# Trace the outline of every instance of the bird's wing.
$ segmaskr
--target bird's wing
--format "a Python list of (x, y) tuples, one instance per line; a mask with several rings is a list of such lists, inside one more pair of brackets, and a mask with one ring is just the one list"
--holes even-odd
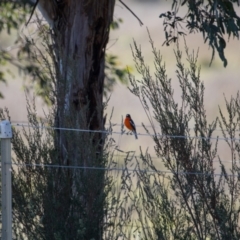
[(131, 118), (130, 121), (130, 122), (134, 130), (136, 131), (136, 127), (135, 124)]

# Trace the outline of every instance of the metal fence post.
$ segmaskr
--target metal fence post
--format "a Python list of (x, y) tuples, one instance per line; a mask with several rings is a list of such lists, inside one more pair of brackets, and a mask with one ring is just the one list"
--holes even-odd
[(11, 145), (12, 131), (10, 122), (6, 120), (0, 122), (0, 128), (1, 150), (1, 167), (2, 189), (2, 240), (12, 240), (12, 192), (11, 171)]

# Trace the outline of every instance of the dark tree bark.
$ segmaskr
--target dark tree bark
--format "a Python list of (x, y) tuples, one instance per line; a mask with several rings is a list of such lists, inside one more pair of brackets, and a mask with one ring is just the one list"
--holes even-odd
[[(56, 102), (57, 100), (55, 123), (58, 128), (73, 128), (95, 130), (104, 130), (103, 111), (103, 92), (105, 57), (105, 51), (108, 40), (110, 25), (112, 21), (115, 1), (113, 0), (71, 0), (63, 3), (58, 3), (58, 19), (54, 22), (53, 33), (53, 40), (54, 44), (56, 76), (57, 80), (56, 87)], [(46, 213), (43, 222), (48, 239), (55, 239), (59, 235), (63, 239), (101, 239), (103, 230), (104, 204), (104, 171), (88, 170), (87, 167), (103, 167), (105, 163), (102, 154), (104, 140), (104, 136), (100, 133), (81, 132), (58, 130), (55, 141), (57, 153), (55, 158), (57, 163), (62, 165), (79, 166), (86, 167), (83, 169), (59, 169), (49, 175), (53, 183), (49, 187), (49, 195), (46, 199), (45, 203)], [(56, 202), (53, 205), (49, 201)]]

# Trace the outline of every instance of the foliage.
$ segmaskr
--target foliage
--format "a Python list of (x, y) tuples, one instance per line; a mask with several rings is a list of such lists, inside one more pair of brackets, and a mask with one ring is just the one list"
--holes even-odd
[[(29, 29), (29, 35), (24, 34), (22, 28), (22, 32), (18, 32), (14, 46), (12, 46), (7, 49), (0, 49), (0, 66), (2, 66), (10, 63), (17, 68), (19, 73), (32, 79), (25, 84), (25, 90), (34, 89), (36, 94), (42, 97), (46, 104), (52, 104), (53, 99), (49, 97), (52, 90), (52, 86), (54, 83), (55, 76), (53, 72), (49, 72), (50, 68), (50, 60), (52, 57), (53, 53), (50, 41), (51, 41), (51, 30), (38, 19), (34, 22), (37, 24), (37, 31), (35, 28), (34, 33)], [(18, 30), (27, 22), (29, 14), (32, 10), (33, 5), (31, 1), (12, 2), (6, 1), (0, 3), (0, 32), (5, 32), (6, 30), (9, 35), (14, 31)], [(123, 84), (127, 84), (127, 72), (125, 68), (119, 67), (118, 59), (116, 55), (106, 54), (106, 68), (105, 72), (106, 76), (104, 84), (105, 84), (104, 92), (105, 98), (112, 91), (114, 86), (118, 81)], [(117, 19), (111, 24), (111, 29), (114, 30), (118, 29), (123, 19)], [(7, 83), (6, 82), (6, 71), (0, 71), (0, 81)], [(0, 92), (0, 97), (4, 97), (3, 96)], [(28, 24), (30, 28), (32, 24)], [(15, 49), (17, 49), (17, 55), (15, 50)]]
[[(114, 184), (118, 183), (111, 169), (104, 171), (106, 167), (116, 169), (116, 163), (112, 158), (111, 148), (114, 141), (105, 139), (104, 151), (99, 156), (95, 155), (97, 143), (93, 144), (94, 133), (71, 131), (64, 135), (67, 149), (59, 149), (55, 141), (63, 131), (59, 129), (43, 129), (45, 125), (54, 126), (57, 112), (47, 117), (47, 123), (37, 119), (35, 107), (27, 106), (30, 128), (23, 128), (23, 137), (16, 128), (12, 142), (15, 155), (13, 162), (13, 202), (14, 232), (17, 239), (90, 239), (94, 236), (107, 239), (130, 239), (134, 222), (138, 224), (133, 235), (140, 231), (141, 239), (239, 239), (239, 170), (238, 159), (240, 155), (239, 144), (236, 137), (240, 128), (239, 95), (227, 102), (228, 121), (220, 109), (220, 117), (208, 124), (204, 104), (204, 86), (200, 79), (200, 71), (197, 67), (196, 56), (192, 55), (186, 50), (189, 67), (184, 67), (181, 50), (175, 52), (177, 63), (177, 76), (182, 93), (181, 104), (175, 99), (171, 81), (166, 74), (166, 69), (161, 56), (156, 50), (152, 42), (156, 71), (154, 80), (136, 43), (134, 43), (133, 54), (137, 69), (143, 78), (140, 82), (131, 77), (132, 91), (140, 100), (151, 123), (157, 156), (163, 161), (165, 169), (159, 170), (148, 153), (142, 150), (140, 160), (127, 152), (122, 173), (116, 176), (122, 181), (118, 189)], [(55, 72), (51, 69), (55, 58), (48, 59), (43, 50), (51, 54), (51, 41), (46, 37), (42, 49), (38, 46), (34, 51), (30, 50), (36, 43), (26, 39), (27, 46), (18, 56), (25, 59), (28, 53), (35, 65), (24, 65), (26, 72), (41, 80), (44, 87), (48, 86), (50, 90), (42, 94), (50, 98), (53, 108), (55, 104), (54, 87)], [(214, 132), (219, 125), (231, 153), (231, 166), (226, 168), (218, 152), (218, 137), (213, 143)], [(109, 55), (109, 71), (118, 64), (115, 58)], [(153, 107), (153, 115), (160, 128), (160, 133), (154, 126), (149, 105)], [(80, 165), (71, 165), (75, 155), (79, 156)], [(50, 32), (49, 28), (41, 28), (40, 33), (41, 37)], [(135, 169), (131, 171), (127, 168), (135, 163)], [(89, 216), (94, 216), (96, 221), (90, 222)], [(66, 159), (59, 155), (65, 150)], [(137, 219), (132, 219), (134, 214), (138, 215)], [(189, 126), (194, 123), (193, 131)], [(1, 118), (6, 118), (2, 111)], [(60, 163), (60, 156), (65, 162)], [(37, 64), (39, 59), (43, 65)], [(98, 195), (93, 198), (93, 193)]]
[[(30, 9), (29, 6), (32, 5), (31, 1), (20, 1), (22, 2), (14, 1), (0, 1), (0, 33), (5, 31), (9, 34), (10, 34), (14, 31), (18, 30), (22, 24), (26, 21), (26, 17)], [(0, 48), (0, 66), (3, 66), (10, 62), (11, 63), (12, 63), (16, 66), (21, 66), (18, 64), (18, 60), (16, 61), (10, 53), (10, 51), (5, 49)], [(0, 82), (5, 82), (6, 84), (6, 76), (5, 71), (4, 71), (0, 69)], [(0, 94), (0, 98), (4, 98), (1, 92)]]
[(120, 25), (123, 21), (121, 18), (120, 18), (113, 20), (113, 22), (111, 24), (111, 29), (116, 30), (114, 29), (119, 29)]
[(117, 79), (120, 83), (124, 84), (127, 84), (127, 76), (128, 70), (125, 66), (125, 68), (121, 68), (118, 66), (119, 64), (117, 61), (117, 56), (109, 54), (106, 54), (105, 59), (106, 59), (105, 72), (106, 76), (105, 74), (104, 91), (105, 98), (107, 95), (113, 91), (113, 88), (117, 81)]
[[(14, 153), (12, 161), (13, 221), (13, 228), (14, 238), (19, 240), (24, 239), (91, 239), (96, 225), (85, 218), (90, 213), (83, 213), (89, 208), (83, 205), (90, 205), (90, 201), (93, 201), (90, 209), (95, 216), (97, 212), (104, 213), (104, 217), (102, 222), (103, 232), (98, 233), (99, 239), (130, 239), (132, 232), (131, 218), (133, 210), (133, 205), (129, 203), (128, 192), (131, 188), (132, 182), (128, 168), (133, 159), (134, 153), (130, 152), (126, 153), (122, 167), (117, 163), (114, 156), (116, 145), (110, 134), (108, 135), (105, 142), (102, 160), (102, 165), (98, 167), (99, 158), (97, 162), (92, 159), (92, 166), (86, 167), (82, 165), (76, 166), (63, 165), (59, 166), (58, 152), (54, 145), (54, 137), (57, 130), (49, 126), (53, 125), (53, 114), (46, 115), (44, 120), (37, 117), (34, 98), (31, 102), (27, 100), (28, 120), (29, 126), (20, 128), (13, 128), (12, 148)], [(69, 131), (69, 144), (73, 145), (79, 151), (89, 145), (85, 132), (77, 132)], [(88, 196), (88, 202), (81, 201), (89, 193), (89, 189), (99, 192), (99, 196), (95, 200)], [(11, 121), (8, 110), (0, 110), (0, 119), (8, 119)], [(93, 158), (91, 148), (87, 155), (83, 156), (86, 158)], [(103, 192), (101, 181), (103, 173), (104, 175), (104, 185)], [(81, 144), (74, 145), (76, 136)], [(118, 168), (126, 170), (119, 172)], [(72, 183), (73, 181), (77, 182), (73, 187)], [(109, 130), (111, 133), (111, 123)], [(84, 185), (80, 184), (84, 181)]]
[(8, 33), (9, 34), (10, 34), (12, 30), (16, 30), (19, 29), (19, 26), (26, 21), (26, 15), (28, 14), (29, 8), (29, 7), (33, 5), (34, 4), (30, 1), (20, 1), (22, 2), (16, 1), (4, 1), (4, 0), (0, 2), (1, 17), (0, 20), (0, 32), (4, 30), (2, 29), (6, 29)]
[[(28, 121), (31, 127), (27, 130), (23, 128), (23, 137), (17, 129), (14, 133), (13, 146), (16, 155), (13, 172), (14, 233), (17, 239), (101, 239), (104, 234), (115, 236), (111, 231), (111, 226), (116, 226), (111, 221), (118, 217), (119, 211), (122, 207), (114, 194), (115, 199), (110, 206), (106, 201), (107, 197), (111, 203), (111, 197), (109, 193), (113, 180), (107, 174), (106, 168), (108, 163), (107, 152), (103, 149), (106, 138), (101, 132), (94, 132), (86, 130), (102, 130), (103, 126), (102, 114), (104, 110), (102, 100), (104, 71), (104, 55), (109, 32), (109, 25), (112, 19), (113, 2), (109, 1), (109, 6), (110, 15), (107, 14), (103, 26), (95, 29), (96, 33), (91, 38), (96, 39), (89, 44), (95, 46), (92, 56), (89, 52), (88, 54), (89, 63), (87, 76), (84, 82), (90, 91), (86, 91), (87, 95), (83, 92), (83, 103), (78, 101), (81, 93), (76, 92), (76, 102), (68, 94), (65, 98), (61, 91), (69, 90), (69, 86), (74, 89), (75, 80), (80, 78), (82, 72), (77, 76), (73, 74), (75, 69), (79, 67), (68, 54), (63, 54), (66, 46), (57, 38), (62, 34), (57, 27), (53, 30), (43, 25), (39, 19), (36, 20), (38, 29), (33, 35), (21, 37), (17, 43), (22, 46), (12, 62), (16, 63), (20, 70), (37, 80), (43, 90), (41, 94), (51, 102), (53, 112), (47, 122), (38, 121), (35, 108), (31, 109), (28, 102)], [(109, 67), (111, 75), (115, 74), (113, 67), (117, 66), (116, 58), (112, 58)], [(60, 127), (84, 128), (85, 131), (61, 131)], [(55, 132), (52, 128), (45, 132), (43, 124), (59, 127)], [(65, 102), (67, 97), (71, 105), (67, 112)], [(62, 64), (66, 59), (69, 64), (64, 65), (66, 72), (60, 72), (64, 69)], [(122, 77), (120, 68), (116, 73)], [(95, 88), (94, 81), (98, 84), (99, 88)], [(108, 6), (108, 1), (104, 1), (105, 6)], [(92, 19), (98, 23), (94, 15)], [(92, 24), (91, 20), (86, 24)], [(84, 83), (80, 80), (79, 85)], [(102, 17), (99, 10), (98, 15)], [(119, 207), (114, 210), (115, 205)], [(105, 32), (103, 36), (101, 30)], [(97, 98), (97, 103), (93, 101)], [(112, 211), (108, 212), (109, 207)], [(109, 217), (104, 219), (105, 215)], [(100, 39), (97, 34), (101, 35)]]
[[(240, 22), (240, 18), (236, 12), (236, 8), (239, 3), (237, 0), (231, 0), (217, 1), (219, 0), (209, 1), (211, 0), (205, 1), (185, 0), (183, 1), (173, 0), (172, 6), (172, 10), (165, 13), (160, 14), (160, 18), (164, 18), (164, 28), (166, 40), (164, 43), (168, 45), (172, 42), (176, 42), (179, 38), (179, 36), (193, 33), (198, 32), (202, 33), (203, 38), (204, 42), (208, 42), (209, 45), (212, 49), (212, 56), (211, 63), (215, 55), (215, 51), (217, 51), (219, 56), (222, 61), (224, 66), (227, 67), (227, 60), (224, 53), (227, 44), (224, 35), (229, 39), (231, 37), (239, 39)], [(181, 9), (186, 9), (186, 13), (184, 16), (180, 16), (179, 11)], [(182, 26), (186, 27), (189, 32), (185, 33)]]
[[(85, 180), (85, 186), (76, 185), (74, 191), (71, 186), (72, 179), (77, 172), (81, 177), (85, 176), (83, 169), (78, 169), (77, 171), (66, 166), (56, 167), (58, 164), (57, 154), (54, 145), (54, 129), (45, 129), (46, 122), (40, 121), (39, 122), (34, 104), (32, 109), (28, 101), (28, 115), (29, 129), (23, 128), (22, 135), (20, 130), (14, 129), (12, 142), (13, 150), (15, 154), (13, 162), (13, 210), (14, 232), (16, 239), (46, 239), (83, 239), (86, 234), (86, 219), (76, 218), (82, 210), (81, 197), (89, 186), (88, 183), (91, 184), (91, 171), (88, 171), (89, 176)], [(110, 188), (111, 181), (109, 181), (106, 189)], [(2, 111), (1, 118), (6, 118)], [(76, 191), (74, 196), (69, 192)], [(48, 124), (52, 124), (50, 116)], [(100, 196), (97, 202), (102, 201)], [(105, 198), (103, 193), (102, 199)]]
[[(175, 52), (177, 64), (176, 74), (182, 94), (179, 102), (174, 95), (171, 79), (167, 77), (166, 68), (161, 55), (155, 48), (151, 39), (154, 58), (155, 69), (154, 78), (151, 74), (149, 68), (145, 63), (140, 49), (134, 41), (133, 54), (136, 68), (143, 78), (140, 82), (130, 75), (131, 89), (132, 93), (140, 100), (152, 126), (152, 132), (143, 125), (148, 133), (153, 132), (152, 138), (155, 144), (154, 148), (157, 156), (162, 161), (163, 166), (153, 160), (149, 153), (141, 150), (141, 156), (136, 165), (136, 173), (139, 180), (134, 194), (140, 196), (135, 204), (136, 211), (141, 225), (140, 229), (142, 233), (143, 239), (240, 239), (239, 223), (240, 219), (239, 192), (240, 185), (239, 170), (240, 150), (239, 146), (240, 112), (239, 108), (240, 100), (239, 94), (228, 102), (226, 99), (227, 118), (220, 108), (220, 117), (208, 124), (204, 101), (204, 86), (200, 78), (200, 70), (197, 66), (197, 55), (189, 52), (188, 47), (185, 48), (188, 62), (188, 68), (183, 62), (184, 55), (178, 48)], [(230, 164), (227, 164), (221, 154), (229, 152)], [(214, 132), (220, 127), (223, 138), (217, 137)], [(159, 128), (155, 128), (153, 117)], [(226, 145), (222, 144), (225, 139)]]
[[(82, 194), (87, 193), (88, 187), (97, 191), (100, 181), (97, 185), (92, 179), (102, 173), (100, 169), (104, 165), (108, 169), (105, 173), (104, 182), (104, 192), (99, 191), (99, 198), (93, 202), (92, 209), (102, 212), (99, 200), (104, 202), (103, 234), (103, 239), (129, 239), (133, 237), (143, 239), (239, 239), (240, 235), (239, 226), (239, 169), (239, 163), (240, 150), (237, 136), (240, 128), (240, 94), (226, 102), (227, 119), (221, 109), (219, 117), (209, 124), (204, 106), (204, 86), (200, 78), (200, 68), (197, 68), (197, 55), (190, 54), (186, 46), (187, 59), (189, 67), (184, 66), (182, 53), (178, 48), (175, 52), (177, 63), (177, 68), (176, 72), (182, 94), (181, 102), (177, 101), (174, 95), (171, 80), (167, 77), (165, 65), (160, 54), (154, 47), (151, 40), (156, 70), (155, 79), (151, 76), (149, 68), (145, 63), (141, 51), (134, 42), (133, 54), (137, 69), (142, 76), (142, 81), (137, 81), (130, 75), (131, 90), (140, 100), (151, 123), (156, 154), (163, 164), (160, 168), (150, 155), (141, 148), (140, 158), (135, 158), (135, 153), (128, 152), (121, 167), (117, 164), (113, 150), (118, 148), (112, 139), (106, 140), (103, 155), (103, 165), (99, 169), (93, 169), (66, 167), (58, 167), (58, 152), (53, 143), (56, 130), (43, 128), (47, 125), (52, 126), (54, 114), (47, 117), (47, 122), (43, 122), (37, 118), (35, 107), (28, 104), (28, 120), (31, 128), (23, 128), (23, 135), (15, 128), (12, 142), (15, 155), (13, 162), (13, 209), (14, 231), (17, 239), (91, 239), (91, 234), (88, 230), (94, 231), (93, 223), (79, 217), (87, 209), (81, 199)], [(69, 132), (68, 141), (74, 148), (81, 152), (82, 147), (90, 146), (87, 135), (81, 132), (73, 133)], [(219, 151), (220, 140), (225, 140), (227, 145), (230, 150), (231, 164), (226, 167)], [(215, 130), (219, 126), (224, 138), (215, 137)], [(153, 108), (153, 116), (161, 131), (154, 127), (151, 111)], [(84, 157), (93, 159), (91, 148)], [(80, 179), (74, 187), (70, 184), (74, 178)], [(1, 112), (1, 118), (7, 119), (5, 115)], [(93, 166), (97, 168), (97, 163), (93, 161)], [(83, 143), (75, 146), (75, 142)], [(195, 125), (192, 130), (189, 125)], [(69, 193), (75, 190), (75, 194)], [(149, 129), (145, 128), (149, 134)]]

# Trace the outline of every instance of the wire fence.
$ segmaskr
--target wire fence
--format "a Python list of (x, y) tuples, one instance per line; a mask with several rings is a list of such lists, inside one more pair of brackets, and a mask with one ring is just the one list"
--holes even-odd
[[(16, 163), (12, 162), (12, 163), (8, 162), (7, 164), (12, 164), (13, 166), (24, 167), (37, 167), (54, 168), (77, 169), (93, 170), (108, 171), (121, 171), (126, 170), (130, 172), (134, 172), (138, 171), (142, 172), (153, 173), (176, 174), (176, 171), (169, 171), (161, 169), (152, 170), (148, 169), (125, 168), (127, 166), (117, 167), (106, 167), (84, 166), (78, 166), (62, 165), (39, 163)], [(17, 122), (15, 121), (11, 123), (13, 127), (22, 128), (38, 129), (47, 130), (53, 130), (70, 131), (79, 132), (86, 133), (84, 132), (92, 133), (113, 134), (120, 135), (129, 134), (124, 131), (120, 131), (96, 130), (81, 129), (75, 128), (71, 128), (48, 126), (44, 125), (34, 126), (27, 122)], [(158, 135), (147, 133), (138, 133), (139, 136), (143, 136), (163, 138), (176, 139), (189, 139), (208, 140), (212, 140), (235, 141), (240, 141), (240, 138), (231, 138), (222, 136), (212, 137), (191, 136), (173, 135), (166, 135), (156, 134)], [(203, 175), (207, 176), (209, 175), (220, 176), (223, 174), (215, 172), (213, 173), (197, 172), (189, 172), (183, 171), (185, 172), (178, 171), (177, 174), (182, 175)], [(238, 160), (235, 159), (231, 160), (221, 159), (221, 163), (228, 163), (230, 164), (234, 162), (237, 164), (240, 164), (240, 159)], [(164, 164), (164, 160), (160, 158), (154, 156), (150, 158), (159, 163)], [(118, 155), (113, 156), (114, 159), (121, 158), (123, 159), (127, 157), (126, 155)], [(219, 159), (214, 160), (213, 158), (212, 163), (220, 163)], [(231, 174), (227, 175), (236, 177), (236, 174)], [(123, 128), (122, 124), (114, 124), (122, 127)], [(136, 157), (140, 160), (141, 160), (141, 157)]]
[[(32, 161), (26, 162), (18, 162), (14, 158), (12, 162), (8, 161), (4, 163), (18, 170), (15, 173), (25, 168), (28, 170), (33, 167), (37, 171), (43, 169), (47, 169), (53, 172), (57, 169), (74, 170), (86, 170), (88, 173), (92, 171), (108, 173), (114, 177), (117, 183), (116, 187), (120, 193), (121, 192), (122, 182), (127, 180), (129, 177), (133, 179), (135, 185), (136, 175), (133, 173), (141, 173), (165, 175), (179, 175), (183, 176), (188, 175), (193, 175), (206, 177), (211, 176), (218, 178), (220, 178), (225, 175), (228, 177), (232, 177), (232, 179), (239, 178), (239, 174), (231, 171), (227, 173), (218, 168), (208, 172), (204, 171), (192, 171), (174, 170), (173, 171), (165, 170), (164, 164), (167, 159), (162, 159), (156, 156), (151, 157), (156, 167), (157, 168), (152, 169), (141, 163), (142, 160), (144, 163), (144, 157), (133, 152), (131, 155), (127, 154), (113, 154), (111, 157), (115, 164), (111, 164), (105, 167), (76, 165), (68, 165), (49, 163), (43, 159), (36, 162)], [(112, 135), (113, 134), (120, 136), (127, 133), (123, 131), (91, 130), (72, 128), (62, 128), (44, 125), (34, 126), (28, 123), (18, 123), (16, 122), (11, 125), (16, 128), (26, 128), (33, 129), (71, 131), (85, 133), (99, 133)], [(146, 134), (138, 133), (139, 136), (143, 136), (174, 139), (193, 139), (214, 141), (218, 140), (231, 141), (240, 141), (240, 138), (229, 138), (224, 136), (216, 137), (189, 136), (153, 134)], [(211, 160), (212, 163), (216, 163), (219, 167), (222, 164), (240, 164), (240, 160), (238, 160), (233, 157), (233, 159), (225, 159), (221, 160), (216, 158)], [(137, 229), (142, 228), (153, 228), (150, 226), (143, 227), (142, 225), (132, 224), (133, 225), (122, 224), (126, 229), (131, 228)], [(28, 182), (28, 178), (30, 179), (34, 171), (23, 171), (23, 174), (27, 175), (22, 179), (31, 186), (31, 181)], [(25, 205), (30, 208), (32, 203), (25, 202)], [(124, 172), (125, 179), (122, 177)], [(37, 188), (33, 191), (38, 192)], [(138, 223), (138, 221), (133, 221), (134, 223)], [(137, 213), (134, 211), (133, 216)], [(146, 144), (150, 144), (149, 140)], [(180, 161), (185, 159), (177, 159)], [(125, 196), (121, 196), (123, 200)], [(173, 159), (170, 161), (177, 161)], [(38, 206), (37, 202), (35, 206)], [(54, 174), (50, 176), (55, 176)], [(130, 173), (132, 173), (130, 177)]]
[[(44, 125), (40, 126), (34, 126), (27, 124), (29, 123), (24, 124), (20, 123), (13, 123), (12, 126), (19, 127), (25, 127), (34, 129), (39, 128), (39, 129), (52, 130), (70, 131), (79, 132), (97, 133), (108, 134), (112, 134), (121, 135), (128, 134), (124, 131), (116, 132), (117, 131), (98, 130), (81, 129), (75, 128), (66, 128), (62, 127), (46, 126)], [(159, 133), (158, 134), (144, 133), (138, 133), (139, 136), (146, 136), (162, 138), (184, 139), (189, 139), (208, 140), (214, 140), (233, 141), (240, 141), (240, 138), (221, 137), (218, 136), (214, 137), (196, 136), (176, 135), (163, 135)]]
[[(11, 121), (12, 125), (15, 126), (15, 125), (18, 126), (26, 126), (24, 125), (28, 126), (29, 124), (29, 122), (25, 121)], [(119, 124), (121, 123), (112, 123), (111, 125), (106, 123), (105, 126), (108, 127), (112, 126), (117, 127), (122, 127), (123, 125), (123, 123)], [(227, 129), (220, 129), (216, 128), (214, 131), (214, 132), (218, 132), (227, 131)], [(144, 123), (144, 128), (145, 127), (149, 129), (149, 128), (153, 128), (152, 127), (151, 125), (145, 125)], [(140, 125), (136, 124), (134, 125), (138, 128), (142, 128), (143, 126), (143, 125)], [(157, 126), (154, 126), (156, 130), (160, 130), (161, 128)], [(191, 127), (187, 128), (190, 130), (195, 130), (195, 128)], [(240, 132), (240, 130), (236, 129), (235, 132)], [(47, 121), (43, 121), (44, 124), (48, 122)], [(211, 128), (207, 128), (208, 130)]]
[[(108, 171), (108, 172), (112, 171), (116, 171), (120, 172), (124, 171), (131, 172), (153, 173), (169, 174), (178, 175), (192, 175), (211, 176), (221, 176), (224, 174), (222, 173), (205, 172), (197, 171), (199, 172), (176, 171), (178, 170), (173, 171), (161, 170), (155, 169), (157, 170), (141, 169), (122, 167), (123, 168), (114, 167), (97, 167), (77, 166), (62, 165), (46, 164), (25, 163), (20, 164), (18, 163), (6, 162), (6, 164), (14, 166), (23, 167), (33, 167), (52, 168), (72, 169), (92, 170), (101, 171)], [(239, 177), (239, 174), (229, 174), (226, 176), (233, 177)]]

